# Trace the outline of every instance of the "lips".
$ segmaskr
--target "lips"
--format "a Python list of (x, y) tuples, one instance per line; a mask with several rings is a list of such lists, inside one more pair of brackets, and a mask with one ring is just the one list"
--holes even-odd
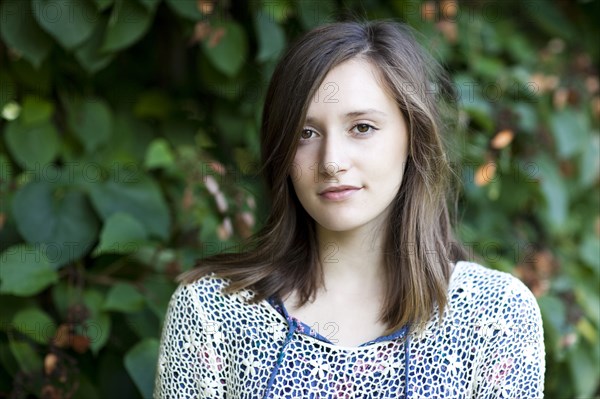
[(349, 198), (362, 189), (362, 187), (348, 186), (336, 186), (334, 187), (330, 187), (320, 192), (320, 197), (328, 201), (341, 201), (345, 200)]
[(360, 187), (353, 186), (347, 185), (342, 185), (340, 186), (335, 186), (329, 187), (319, 192), (319, 195), (322, 195), (326, 193), (336, 192), (340, 192), (350, 190), (358, 190), (362, 188)]

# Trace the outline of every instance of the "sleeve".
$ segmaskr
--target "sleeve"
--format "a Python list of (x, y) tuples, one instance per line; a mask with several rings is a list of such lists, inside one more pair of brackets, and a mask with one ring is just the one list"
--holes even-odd
[(206, 331), (210, 329), (211, 323), (207, 321), (197, 294), (192, 286), (182, 284), (176, 290), (171, 297), (165, 319), (161, 337), (154, 389), (154, 399), (171, 398), (213, 398), (222, 396), (218, 376), (218, 369), (211, 361), (214, 357), (214, 349), (207, 343)]
[(484, 345), (475, 370), (474, 392), (473, 399), (543, 399), (545, 371), (545, 354), (543, 330), (541, 315), (536, 299), (529, 289), (517, 278), (511, 276), (512, 282), (507, 286), (507, 291), (497, 310), (496, 315), (491, 321), (480, 326), (480, 332), (484, 338)]

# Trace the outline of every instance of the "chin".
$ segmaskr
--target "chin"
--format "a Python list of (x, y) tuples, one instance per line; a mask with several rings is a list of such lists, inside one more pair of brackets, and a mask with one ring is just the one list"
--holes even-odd
[(334, 232), (339, 232), (350, 231), (360, 227), (361, 224), (354, 220), (345, 220), (338, 218), (337, 219), (327, 220), (316, 220), (316, 223), (326, 230)]

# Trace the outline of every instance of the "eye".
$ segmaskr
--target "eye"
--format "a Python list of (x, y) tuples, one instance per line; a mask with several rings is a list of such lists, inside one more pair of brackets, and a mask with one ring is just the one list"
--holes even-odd
[(360, 136), (367, 136), (373, 133), (373, 130), (378, 130), (378, 129), (369, 124), (364, 123), (360, 123), (353, 126), (352, 130), (356, 132)]
[(307, 140), (311, 138), (312, 134), (317, 133), (313, 130), (309, 129), (303, 129), (300, 136), (302, 140)]

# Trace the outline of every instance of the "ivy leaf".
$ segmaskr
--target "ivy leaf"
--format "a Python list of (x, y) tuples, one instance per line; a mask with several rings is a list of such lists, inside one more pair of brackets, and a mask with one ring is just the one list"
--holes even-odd
[(166, 119), (173, 108), (171, 101), (167, 93), (156, 90), (141, 93), (140, 97), (136, 103), (134, 109), (134, 114), (141, 118), (147, 118)]
[(124, 358), (125, 367), (143, 397), (146, 398), (152, 397), (156, 365), (158, 361), (159, 341), (153, 338), (145, 338), (128, 351)]
[(84, 291), (83, 300), (86, 307), (89, 311), (90, 315), (86, 322), (86, 335), (90, 340), (90, 349), (96, 356), (101, 348), (105, 346), (110, 335), (111, 325), (111, 320), (107, 312), (102, 309), (104, 302), (104, 298), (103, 294), (96, 290), (92, 289), (88, 289)]
[(46, 100), (37, 97), (27, 96), (24, 100), (22, 110), (20, 117), (23, 124), (27, 126), (49, 121), (54, 112), (54, 108), (53, 104)]
[(199, 21), (203, 16), (198, 7), (196, 1), (167, 0), (165, 1), (175, 13), (184, 18), (194, 21)]
[(2, 22), (0, 25), (0, 33), (3, 39), (9, 47), (22, 54), (34, 67), (39, 68), (43, 60), (48, 56), (53, 44), (52, 38), (44, 32), (33, 17), (33, 10), (29, 1), (17, 0), (4, 0), (0, 5), (0, 14), (2, 17)]
[(114, 0), (94, 0), (99, 11), (103, 11), (109, 7), (114, 3)]
[(588, 138), (587, 131), (586, 120), (581, 114), (569, 109), (564, 110), (554, 113), (550, 117), (550, 123), (552, 132), (556, 141), (556, 148), (560, 158), (568, 158), (581, 152), (585, 147)]
[(32, 373), (41, 372), (43, 369), (43, 363), (41, 358), (37, 351), (27, 342), (22, 340), (18, 340), (9, 336), (9, 345), (11, 352), (17, 361), (22, 371), (26, 373)]
[(6, 130), (6, 142), (9, 149), (17, 162), (25, 169), (30, 169), (43, 167), (57, 156), (60, 148), (58, 133), (51, 122), (51, 118), (54, 112), (53, 104), (43, 99), (29, 96), (24, 99), (22, 110), (19, 118), (8, 123)]
[(145, 161), (145, 167), (149, 169), (167, 167), (174, 165), (175, 157), (167, 141), (163, 138), (159, 138), (152, 141), (147, 151)]
[(84, 146), (87, 152), (90, 153), (97, 149), (98, 146), (108, 141), (111, 135), (113, 123), (112, 113), (106, 102), (97, 98), (87, 98), (80, 101), (72, 102), (68, 107), (69, 111), (68, 120), (71, 128)]
[(93, 252), (94, 257), (104, 253), (116, 253), (125, 254), (138, 251), (139, 246), (147, 237), (146, 230), (142, 224), (129, 214), (118, 212), (109, 217), (106, 222), (100, 235), (100, 242)]
[(123, 283), (117, 283), (111, 288), (103, 305), (102, 310), (117, 311), (126, 313), (139, 311), (143, 308), (144, 302), (144, 298), (134, 287), (129, 284)]
[(208, 38), (202, 42), (204, 52), (212, 64), (221, 72), (230, 77), (237, 75), (243, 65), (247, 60), (247, 55), (248, 47), (246, 35), (243, 29), (238, 23), (231, 21), (217, 22), (211, 27), (211, 32)]
[[(149, 10), (153, 10), (157, 7), (161, 0), (137, 0), (145, 7)], [(196, 2), (191, 2), (194, 3)]]
[(541, 178), (540, 182), (542, 192), (546, 200), (546, 218), (554, 228), (559, 228), (564, 225), (567, 218), (568, 210), (568, 193), (564, 181), (561, 177), (559, 171), (553, 163), (545, 156), (539, 156), (536, 161), (537, 167), (539, 167)]
[(58, 281), (58, 273), (52, 268), (44, 250), (39, 246), (35, 246), (23, 244), (19, 244), (8, 248), (1, 254), (2, 266), (0, 269), (0, 293), (21, 296), (30, 296), (36, 294), (52, 284)]
[(259, 45), (259, 52), (257, 56), (257, 62), (263, 62), (272, 59), (276, 59), (285, 47), (285, 35), (282, 27), (272, 20), (268, 15), (261, 13), (255, 18), (255, 24)]
[(580, 257), (593, 269), (596, 274), (600, 276), (600, 242), (597, 237), (591, 235), (587, 235), (583, 240), (580, 245), (579, 250)]
[(128, 213), (143, 224), (147, 232), (164, 240), (169, 236), (170, 222), (169, 210), (155, 181), (140, 173), (130, 179), (122, 181), (115, 176), (103, 183), (91, 185), (90, 190), (93, 205), (105, 221), (116, 212)]
[(100, 51), (106, 33), (107, 19), (103, 18), (96, 26), (93, 33), (88, 40), (78, 47), (75, 53), (75, 56), (82, 67), (90, 73), (95, 73), (106, 67), (111, 62), (115, 55), (113, 52), (104, 52)]
[(47, 246), (46, 252), (50, 261), (58, 267), (62, 266), (79, 258), (89, 251), (97, 237), (99, 227), (98, 222), (83, 192), (71, 190), (43, 181), (32, 181), (20, 189), (15, 195), (13, 202), (13, 213), (19, 233), (31, 244), (43, 243)]
[(582, 185), (587, 186), (593, 185), (595, 181), (597, 181), (600, 176), (600, 135), (597, 129), (596, 130), (591, 131), (591, 137), (585, 147), (583, 155), (579, 159), (580, 176), (579, 180)]
[(576, 391), (576, 397), (583, 398), (592, 398), (597, 391), (598, 377), (597, 370), (598, 366), (597, 353), (598, 349), (589, 344), (584, 340), (579, 340), (574, 345), (567, 353), (568, 364)]
[(141, 5), (133, 0), (116, 0), (116, 2), (107, 26), (106, 34), (101, 51), (116, 51), (127, 47), (133, 44), (141, 38), (147, 31), (152, 21), (153, 14)]
[(99, 18), (96, 7), (87, 0), (32, 0), (32, 4), (34, 12), (34, 16), (41, 27), (58, 41), (65, 49), (69, 50), (73, 49), (82, 43), (91, 35), (96, 23)]
[(60, 148), (60, 144), (57, 131), (50, 122), (26, 126), (19, 118), (18, 120), (9, 122), (6, 128), (5, 135), (6, 143), (15, 160), (23, 169), (30, 170), (37, 168), (43, 168), (57, 156)]
[(46, 312), (36, 308), (26, 308), (16, 313), (12, 321), (13, 326), (19, 331), (32, 339), (36, 342), (42, 344), (47, 344), (54, 337), (56, 330), (56, 324)]

